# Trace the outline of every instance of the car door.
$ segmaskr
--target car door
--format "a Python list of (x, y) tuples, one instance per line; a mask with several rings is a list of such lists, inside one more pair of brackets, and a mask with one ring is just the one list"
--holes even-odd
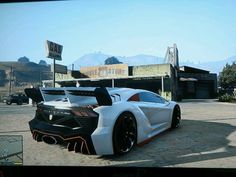
[(143, 92), (136, 94), (128, 100), (133, 101), (142, 111), (149, 120), (149, 121), (152, 126), (161, 125), (165, 126), (168, 123), (171, 110), (169, 107), (169, 102), (165, 100), (156, 94), (149, 92)]
[(142, 104), (142, 108), (148, 117), (150, 121), (151, 125), (162, 124), (168, 123), (168, 120), (170, 112), (169, 103), (166, 101), (165, 101), (159, 96), (153, 93), (149, 92), (144, 92), (140, 93), (140, 101)]

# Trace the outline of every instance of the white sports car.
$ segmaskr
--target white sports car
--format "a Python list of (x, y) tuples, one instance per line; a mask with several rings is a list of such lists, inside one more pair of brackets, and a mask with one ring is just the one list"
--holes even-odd
[(58, 144), (67, 146), (68, 150), (88, 154), (108, 155), (109, 154), (124, 154), (128, 152), (137, 144), (145, 142), (149, 140), (159, 133), (170, 128), (175, 128), (179, 126), (181, 117), (180, 106), (175, 102), (166, 100), (157, 94), (146, 90), (125, 88), (106, 88), (84, 87), (65, 87), (63, 88), (54, 88), (24, 89), (27, 96), (38, 102), (35, 117), (29, 123), (33, 137), (37, 142), (42, 141), (51, 144)]

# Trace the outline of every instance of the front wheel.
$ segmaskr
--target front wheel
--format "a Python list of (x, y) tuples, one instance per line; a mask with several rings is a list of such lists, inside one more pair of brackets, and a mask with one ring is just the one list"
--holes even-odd
[(13, 103), (10, 101), (6, 101), (7, 106), (8, 105), (11, 105)]
[(137, 128), (136, 121), (134, 117), (131, 113), (126, 113), (128, 112), (121, 114), (119, 118), (118, 118), (114, 127), (113, 134), (113, 143), (114, 153), (119, 155), (127, 153), (133, 148), (136, 143), (137, 137)]
[(179, 127), (181, 118), (181, 111), (179, 106), (177, 104), (174, 109), (173, 115), (172, 118), (172, 122), (171, 127), (172, 129), (175, 128)]
[(22, 100), (18, 100), (17, 105), (22, 105), (23, 101), (22, 103)]

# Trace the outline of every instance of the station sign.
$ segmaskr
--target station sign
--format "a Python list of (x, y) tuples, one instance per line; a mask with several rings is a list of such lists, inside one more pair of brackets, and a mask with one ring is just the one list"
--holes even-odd
[(82, 67), (80, 68), (80, 72), (87, 77), (92, 78), (105, 78), (114, 77), (112, 78), (127, 77), (128, 75), (128, 65), (126, 64), (115, 64), (111, 65), (106, 65), (98, 66), (86, 67)]
[(59, 44), (46, 40), (46, 56), (47, 58), (51, 58), (57, 60), (62, 60), (62, 57), (61, 57), (63, 46)]
[[(67, 66), (63, 65), (55, 64), (55, 71), (54, 69), (55, 73), (66, 74), (67, 74)], [(51, 65), (51, 71), (53, 71), (53, 65)]]

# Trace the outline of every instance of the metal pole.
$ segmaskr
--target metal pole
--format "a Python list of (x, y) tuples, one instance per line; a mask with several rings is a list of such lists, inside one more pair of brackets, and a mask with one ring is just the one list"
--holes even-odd
[(55, 87), (55, 57), (53, 60), (53, 87)]
[(114, 88), (114, 83), (115, 85), (114, 80), (114, 79), (112, 79), (112, 88)]
[(164, 77), (162, 75), (161, 79), (162, 85), (162, 96), (164, 92)]
[(12, 82), (11, 84), (12, 80), (12, 69), (13, 69), (11, 65), (10, 76), (10, 80), (9, 91), (9, 95), (11, 95), (12, 89)]

